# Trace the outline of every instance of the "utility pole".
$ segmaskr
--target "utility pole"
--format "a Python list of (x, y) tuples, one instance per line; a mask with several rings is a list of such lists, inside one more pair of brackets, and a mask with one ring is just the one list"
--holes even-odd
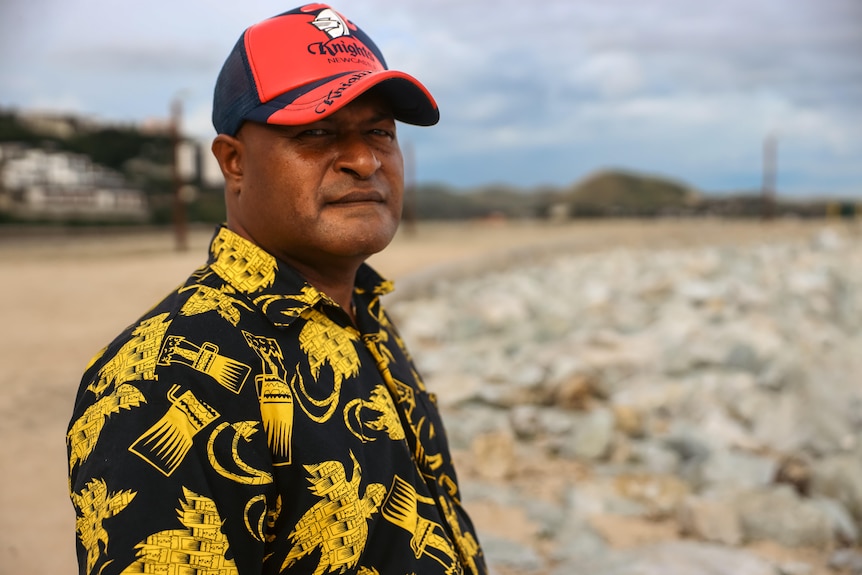
[(187, 236), (187, 222), (186, 205), (182, 193), (182, 182), (179, 164), (179, 149), (181, 136), (182, 100), (177, 96), (173, 100), (171, 106), (171, 126), (172, 158), (173, 212), (173, 219), (175, 239), (175, 247), (177, 251), (186, 251), (188, 247)]
[(771, 220), (774, 216), (776, 188), (777, 152), (777, 140), (775, 136), (771, 134), (765, 138), (763, 149), (763, 177), (761, 207), (761, 215), (763, 220)]

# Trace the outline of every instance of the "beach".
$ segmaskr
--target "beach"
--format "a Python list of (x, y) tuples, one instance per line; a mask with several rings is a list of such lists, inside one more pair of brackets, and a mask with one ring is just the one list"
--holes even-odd
[[(7, 575), (57, 575), (76, 572), (74, 511), (68, 497), (65, 434), (79, 380), (90, 358), (205, 261), (206, 246), (212, 234), (212, 227), (193, 227), (189, 232), (186, 250), (177, 250), (172, 230), (82, 230), (42, 233), (0, 234), (0, 268), (4, 280), (0, 286), (0, 316), (5, 320), (0, 335), (0, 356), (4, 368), (0, 377), (0, 469), (0, 573)], [(408, 298), (432, 278), (482, 274), (499, 267), (534, 261), (555, 253), (592, 253), (616, 249), (667, 249), (705, 245), (752, 245), (810, 236), (824, 227), (846, 225), (842, 222), (780, 221), (652, 220), (644, 221), (598, 221), (561, 223), (481, 221), (457, 223), (421, 223), (412, 228), (403, 227), (389, 248), (369, 261), (384, 276), (395, 280), (396, 292), (390, 298)], [(495, 521), (489, 511), (476, 520), (481, 534), (483, 520)]]

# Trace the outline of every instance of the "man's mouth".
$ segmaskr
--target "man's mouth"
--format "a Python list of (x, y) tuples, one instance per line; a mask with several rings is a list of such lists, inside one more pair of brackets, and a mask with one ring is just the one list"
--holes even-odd
[(384, 195), (375, 190), (371, 190), (367, 191), (352, 191), (328, 203), (338, 205), (360, 203), (381, 203), (385, 201)]

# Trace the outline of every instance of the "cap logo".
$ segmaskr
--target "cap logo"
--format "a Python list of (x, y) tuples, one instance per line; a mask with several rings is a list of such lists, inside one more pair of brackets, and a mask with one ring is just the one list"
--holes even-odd
[(355, 83), (364, 77), (373, 73), (370, 71), (360, 71), (355, 73), (345, 80), (341, 82), (337, 88), (330, 90), (328, 94), (315, 109), (316, 113), (321, 114), (325, 113), (339, 98), (341, 98), (345, 90), (349, 88)]
[(350, 35), (348, 27), (345, 21), (333, 10), (328, 8), (321, 11), (311, 23), (326, 34), (332, 39)]
[[(359, 38), (351, 35), (348, 23), (332, 9), (327, 8), (320, 11), (311, 23), (329, 38), (325, 41), (309, 43), (306, 50), (313, 55), (326, 56), (330, 58), (329, 63), (351, 63), (364, 66), (369, 65), (373, 66), (378, 60), (374, 53), (361, 42)], [(356, 61), (357, 58), (367, 62)]]

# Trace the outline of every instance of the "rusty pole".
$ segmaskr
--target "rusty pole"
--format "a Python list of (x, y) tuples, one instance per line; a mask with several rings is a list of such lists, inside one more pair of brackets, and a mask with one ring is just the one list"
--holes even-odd
[(768, 135), (764, 141), (763, 154), (763, 177), (761, 205), (761, 214), (763, 220), (771, 220), (774, 216), (776, 188), (777, 148), (777, 141), (775, 135)]
[(175, 97), (171, 105), (171, 125), (170, 129), (172, 146), (172, 175), (173, 197), (173, 219), (175, 239), (175, 247), (177, 251), (186, 251), (188, 247), (187, 236), (187, 222), (186, 205), (182, 196), (182, 183), (179, 164), (179, 150), (181, 134), (182, 103), (180, 97)]

